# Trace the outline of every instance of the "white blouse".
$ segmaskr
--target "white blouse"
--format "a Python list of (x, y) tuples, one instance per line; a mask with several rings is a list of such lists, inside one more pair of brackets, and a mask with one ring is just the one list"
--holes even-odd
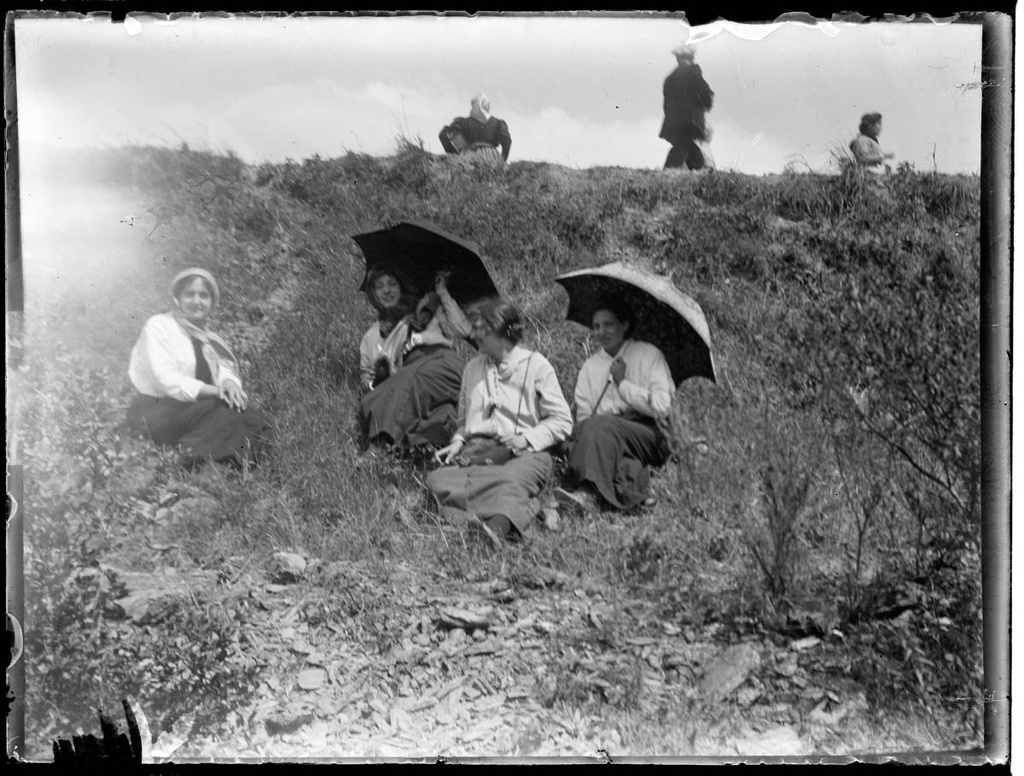
[[(467, 338), (471, 332), (471, 325), (458, 304), (450, 294), (445, 294), (441, 299), (441, 304), (428, 324), (422, 332), (413, 332), (410, 338), (410, 347), (422, 345), (442, 344), (451, 347), (455, 337)], [(360, 343), (360, 371), (362, 383), (366, 386), (371, 385), (375, 374), (375, 364), (383, 354), (383, 344), (386, 338), (381, 336), (379, 324), (375, 322), (365, 333)]]
[[(192, 340), (179, 325), (171, 314), (161, 313), (148, 318), (132, 351), (128, 374), (133, 385), (139, 393), (158, 398), (168, 397), (183, 402), (195, 402), (204, 382), (195, 378), (196, 360)], [(217, 387), (222, 387), (226, 381), (232, 380), (242, 387), (241, 378), (222, 362), (219, 371)]]
[(481, 354), (470, 360), (464, 369), (458, 407), (457, 430), (452, 440), (481, 434), (498, 438), (516, 433), (525, 436), (530, 451), (539, 452), (567, 438), (572, 430), (571, 412), (560, 387), (553, 367), (544, 355), (516, 346), (499, 366)]
[(621, 414), (628, 409), (633, 409), (647, 416), (658, 419), (668, 416), (675, 388), (669, 367), (661, 351), (653, 345), (642, 341), (626, 340), (618, 353), (626, 364), (625, 376), (617, 387), (610, 373), (614, 358), (602, 349), (584, 362), (579, 374), (574, 396), (577, 407), (576, 422), (581, 422), (594, 414)]
[(885, 159), (879, 143), (874, 139), (866, 135), (860, 134), (850, 144), (851, 150), (857, 162), (873, 172), (883, 172)]

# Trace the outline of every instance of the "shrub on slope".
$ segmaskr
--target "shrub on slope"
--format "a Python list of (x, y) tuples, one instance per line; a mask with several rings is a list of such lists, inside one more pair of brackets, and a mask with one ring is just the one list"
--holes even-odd
[[(882, 592), (913, 590), (928, 619), (908, 636), (895, 624), (890, 642), (933, 663), (953, 654), (955, 669), (924, 669), (942, 680), (945, 694), (975, 695), (981, 631), (976, 626), (978, 558), (979, 365), (978, 360), (978, 179), (925, 175), (904, 168), (880, 187), (848, 170), (837, 176), (785, 175), (756, 178), (727, 172), (701, 176), (611, 168), (573, 171), (547, 164), (475, 165), (407, 148), (392, 158), (356, 155), (250, 168), (229, 156), (136, 147), (111, 154), (104, 173), (158, 215), (151, 238), (152, 285), (144, 290), (156, 303), (169, 276), (184, 266), (201, 263), (224, 279), (223, 330), (241, 355), (251, 391), (276, 416), (281, 433), (276, 465), (252, 485), (265, 498), (248, 514), (243, 548), (304, 545), (328, 557), (432, 553), (394, 527), (392, 494), (415, 499), (423, 472), (410, 467), (359, 462), (353, 447), (359, 340), (373, 316), (358, 288), (363, 259), (348, 235), (409, 218), (428, 219), (480, 245), (499, 288), (524, 309), (532, 324), (527, 343), (549, 356), (568, 396), (589, 346), (586, 330), (564, 320), (566, 297), (550, 278), (561, 272), (621, 258), (669, 275), (701, 304), (708, 318), (720, 381), (691, 381), (681, 388), (675, 414), (676, 452), (653, 486), (662, 503), (642, 524), (616, 538), (597, 526), (573, 526), (550, 542), (545, 561), (571, 572), (590, 571), (658, 595), (667, 612), (695, 618), (751, 618), (779, 627), (809, 611), (819, 624), (868, 621), (886, 606)], [(909, 664), (882, 661), (857, 668), (880, 689), (901, 677), (919, 684)], [(121, 331), (124, 359), (137, 332)], [(956, 622), (960, 641), (939, 620)]]

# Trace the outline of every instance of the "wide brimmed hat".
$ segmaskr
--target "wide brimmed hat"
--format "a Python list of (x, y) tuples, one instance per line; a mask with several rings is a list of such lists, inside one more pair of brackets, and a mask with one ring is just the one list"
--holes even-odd
[(179, 272), (172, 280), (170, 284), (170, 291), (173, 299), (177, 284), (184, 279), (191, 276), (199, 276), (208, 282), (212, 290), (212, 300), (214, 306), (218, 305), (220, 300), (220, 294), (218, 284), (210, 272), (204, 269), (196, 267), (192, 267)]

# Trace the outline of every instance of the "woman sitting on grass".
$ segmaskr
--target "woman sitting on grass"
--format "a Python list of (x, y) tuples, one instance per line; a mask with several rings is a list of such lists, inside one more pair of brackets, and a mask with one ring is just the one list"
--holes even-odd
[(563, 507), (591, 512), (599, 506), (598, 495), (613, 508), (623, 510), (654, 501), (648, 496), (649, 466), (662, 466), (669, 454), (667, 442), (657, 423), (667, 418), (674, 392), (674, 384), (669, 367), (661, 351), (651, 344), (627, 338), (634, 324), (631, 312), (612, 300), (605, 300), (593, 316), (593, 332), (602, 349), (584, 363), (580, 371), (575, 391), (577, 411), (575, 432), (567, 446), (569, 450), (564, 489), (556, 488), (556, 498)]
[(414, 449), (423, 446), (439, 447), (447, 442), (455, 426), (456, 408), (464, 360), (452, 348), (452, 339), (469, 337), (471, 325), (447, 289), (447, 273), (437, 273), (434, 291), (427, 294), (417, 303), (403, 274), (391, 267), (379, 267), (370, 271), (365, 288), (369, 300), (378, 313), (378, 321), (371, 326), (360, 342), (361, 377), (364, 390), (359, 412), (363, 449), (374, 443), (392, 446), (397, 450)]
[(178, 274), (171, 283), (172, 310), (148, 318), (131, 354), (129, 377), (137, 392), (128, 409), (128, 423), (160, 445), (180, 445), (186, 454), (186, 463), (193, 466), (208, 459), (239, 464), (255, 461), (261, 449), (271, 438), (271, 422), (261, 414), (249, 408), (248, 396), (243, 389), (236, 360), (226, 343), (207, 328), (209, 317), (221, 298), (217, 283), (208, 271), (191, 267)]
[(549, 449), (566, 438), (572, 427), (571, 414), (551, 363), (542, 355), (519, 346), (524, 330), (522, 314), (515, 306), (499, 300), (488, 300), (474, 310), (472, 332), (481, 353), (467, 363), (463, 374), (458, 407), (458, 427), (450, 443), (435, 454), (436, 460), (446, 465), (428, 475), (427, 486), (441, 507), (452, 507), (469, 512), (469, 529), (486, 538), (495, 547), (504, 539), (516, 538), (526, 531), (541, 509), (536, 497), (553, 472), (553, 461)]

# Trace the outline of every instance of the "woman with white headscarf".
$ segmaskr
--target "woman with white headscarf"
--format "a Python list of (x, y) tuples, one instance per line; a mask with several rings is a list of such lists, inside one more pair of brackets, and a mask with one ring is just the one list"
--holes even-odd
[(507, 161), (510, 151), (511, 139), (506, 122), (491, 115), (489, 99), (483, 93), (472, 98), (470, 116), (453, 119), (452, 123), (444, 128), (439, 135), (444, 150), (449, 154), (464, 154), (475, 152), (491, 153), (496, 157), (500, 146), (503, 161)]
[(176, 275), (171, 284), (171, 310), (148, 318), (132, 351), (128, 375), (137, 392), (128, 409), (129, 424), (161, 445), (180, 445), (192, 465), (208, 460), (240, 464), (247, 460), (254, 461), (263, 446), (270, 441), (272, 428), (269, 419), (249, 407), (249, 399), (243, 388), (236, 359), (225, 341), (208, 329), (209, 317), (221, 299), (218, 285), (210, 272), (200, 268), (189, 268)]

